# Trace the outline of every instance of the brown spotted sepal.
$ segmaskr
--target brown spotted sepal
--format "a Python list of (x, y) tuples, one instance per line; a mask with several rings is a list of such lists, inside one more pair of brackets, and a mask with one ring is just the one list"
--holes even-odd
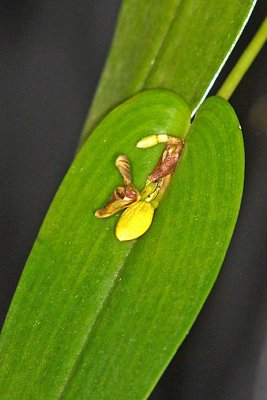
[(110, 216), (126, 208), (135, 202), (139, 201), (140, 195), (138, 191), (134, 186), (131, 181), (130, 164), (128, 158), (124, 155), (120, 155), (117, 159), (115, 163), (121, 174), (123, 178), (124, 184), (126, 186), (118, 186), (114, 192), (111, 198), (102, 209), (96, 211), (95, 216), (99, 218), (105, 218)]

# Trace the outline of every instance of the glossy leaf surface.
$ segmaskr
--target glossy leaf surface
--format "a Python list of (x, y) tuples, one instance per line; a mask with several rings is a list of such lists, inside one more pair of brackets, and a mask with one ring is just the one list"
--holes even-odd
[[(73, 400), (142, 399), (146, 398), (190, 328), (206, 298), (218, 273), (233, 231), (241, 199), (244, 166), (243, 143), (238, 121), (229, 103), (217, 97), (208, 99), (200, 109), (189, 131), (190, 110), (181, 98), (166, 90), (152, 90), (141, 93), (115, 109), (103, 120), (82, 149), (65, 178), (48, 213), (28, 261), (13, 301), (1, 337), (1, 400), (52, 400), (56, 399)], [(122, 183), (113, 162), (120, 153), (126, 153), (132, 162), (134, 182), (140, 190), (163, 150), (160, 145), (150, 149), (139, 149), (134, 146), (144, 135), (165, 133), (186, 138), (185, 148), (179, 165), (170, 185), (156, 211), (152, 225), (146, 234), (135, 241), (121, 242), (116, 239), (114, 232), (118, 216), (102, 220), (96, 219), (93, 212), (108, 199), (116, 185)]]
[(110, 53), (84, 129), (82, 142), (106, 113), (123, 101), (144, 89), (151, 88), (166, 88), (174, 91), (185, 99), (192, 110), (198, 107), (207, 92), (224, 64), (243, 28), (249, 15), (255, 4), (256, 0), (226, 0), (222, 1), (206, 0), (166, 0), (162, 1), (154, 0), (125, 0), (122, 4), (122, 8)]

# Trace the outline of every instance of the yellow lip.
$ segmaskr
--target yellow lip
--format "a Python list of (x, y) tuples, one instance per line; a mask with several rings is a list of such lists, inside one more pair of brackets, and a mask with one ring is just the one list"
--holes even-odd
[(133, 204), (126, 209), (121, 216), (117, 224), (116, 229), (116, 237), (121, 241), (133, 240), (139, 237), (145, 233), (151, 225), (154, 213), (154, 209), (152, 205), (145, 201), (140, 201)]

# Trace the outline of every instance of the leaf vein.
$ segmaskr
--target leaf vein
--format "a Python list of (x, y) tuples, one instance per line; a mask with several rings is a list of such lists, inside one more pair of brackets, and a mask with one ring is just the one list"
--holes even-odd
[(136, 239), (132, 244), (121, 265), (113, 281), (112, 285), (106, 295), (103, 301), (88, 333), (83, 344), (82, 343), (80, 351), (77, 356), (69, 373), (65, 380), (63, 386), (56, 399), (58, 400), (63, 399), (67, 389), (68, 388), (75, 373), (78, 368), (79, 361), (80, 361), (87, 346), (90, 339), (92, 333), (96, 328), (99, 323), (104, 312), (107, 306), (111, 299), (111, 297), (124, 270), (125, 265), (135, 245)]

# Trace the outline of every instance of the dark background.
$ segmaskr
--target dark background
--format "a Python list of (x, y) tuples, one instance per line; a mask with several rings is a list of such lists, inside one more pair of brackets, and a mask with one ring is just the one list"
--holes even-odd
[[(56, 0), (16, 1), (0, 0), (0, 128), (0, 171), (1, 193), (0, 198), (1, 216), (0, 233), (1, 237), (0, 300), (0, 317), (3, 321), (24, 265), (47, 209), (72, 159), (87, 112), (108, 51), (120, 4), (119, 0), (86, 1)], [(267, 153), (267, 103), (266, 48), (258, 57), (231, 99), (243, 128), (246, 151), (246, 181), (241, 211), (234, 236), (220, 275), (211, 294), (191, 332), (151, 396), (151, 400), (267, 400), (267, 394)], [(266, 1), (260, 0), (238, 44), (215, 85), (214, 93), (238, 58), (264, 18)]]

